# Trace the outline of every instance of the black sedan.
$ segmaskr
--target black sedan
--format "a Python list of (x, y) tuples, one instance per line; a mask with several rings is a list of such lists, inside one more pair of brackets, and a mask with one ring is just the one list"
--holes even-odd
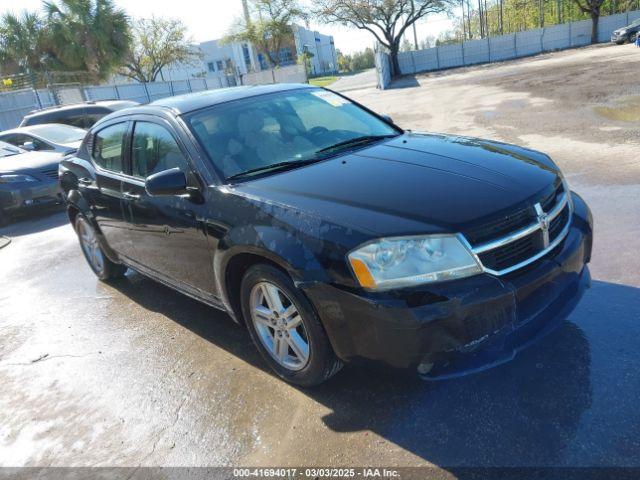
[(40, 152), (28, 152), (16, 146), (0, 141), (0, 225), (6, 223), (12, 215), (31, 209), (62, 203), (62, 197), (58, 182), (58, 168), (61, 157), (60, 153)]
[(635, 41), (640, 30), (640, 18), (639, 18), (627, 26), (619, 29), (612, 32), (611, 41), (612, 42), (617, 44), (621, 44)]
[(560, 170), (547, 155), (508, 144), (464, 137), (409, 132), (341, 95), (301, 84), (234, 88), (170, 98), (108, 116), (93, 127), (75, 157), (69, 157), (61, 163), (61, 182), (68, 204), (68, 214), (90, 266), (101, 280), (123, 276), (127, 266), (230, 314), (237, 321), (246, 325), (256, 346), (272, 369), (285, 380), (302, 385), (318, 384), (335, 374), (344, 362), (366, 360), (416, 370), (426, 378), (447, 378), (487, 368), (511, 359), (521, 349), (548, 333), (565, 319), (588, 286), (593, 222), (586, 203), (570, 190)]

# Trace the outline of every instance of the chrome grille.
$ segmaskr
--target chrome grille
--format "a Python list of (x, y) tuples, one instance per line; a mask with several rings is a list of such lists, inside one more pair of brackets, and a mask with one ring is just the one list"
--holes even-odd
[[(503, 275), (524, 267), (534, 262), (551, 251), (562, 241), (569, 231), (571, 214), (570, 192), (565, 191), (561, 186), (550, 195), (540, 200), (534, 207), (520, 210), (526, 212), (531, 212), (526, 225), (519, 225), (520, 220), (512, 223), (518, 226), (507, 233), (482, 242), (474, 241), (483, 235), (472, 236), (473, 240), (465, 236), (470, 248), (483, 268), (485, 272), (497, 275)], [(519, 211), (508, 218), (516, 218), (525, 217)]]

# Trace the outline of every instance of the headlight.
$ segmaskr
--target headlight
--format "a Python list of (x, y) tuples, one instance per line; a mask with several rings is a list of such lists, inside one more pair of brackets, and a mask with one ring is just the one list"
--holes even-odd
[(34, 177), (29, 175), (21, 174), (0, 174), (0, 183), (14, 183), (35, 182), (39, 181)]
[(385, 290), (461, 278), (481, 273), (482, 269), (469, 250), (456, 235), (429, 235), (423, 236), (383, 238), (364, 245), (349, 253), (348, 260), (359, 283), (363, 288), (374, 290)]

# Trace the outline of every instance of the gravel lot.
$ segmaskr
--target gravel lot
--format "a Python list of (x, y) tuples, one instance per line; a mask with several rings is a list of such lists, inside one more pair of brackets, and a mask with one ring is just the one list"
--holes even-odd
[(480, 136), (517, 143), (548, 152), (563, 167), (573, 188), (590, 203), (595, 216), (596, 232), (592, 267), (593, 286), (564, 326), (508, 364), (481, 374), (447, 382), (425, 383), (408, 374), (374, 368), (349, 367), (320, 389), (304, 390), (288, 386), (266, 371), (247, 334), (224, 315), (132, 272), (127, 279), (108, 285), (98, 282), (85, 263), (73, 232), (62, 212), (28, 218), (0, 230), (13, 241), (0, 252), (0, 465), (61, 466), (248, 465), (385, 466), (434, 465), (432, 474), (457, 475), (466, 466), (640, 466), (640, 352), (640, 80), (640, 50), (630, 46), (603, 46), (563, 52), (512, 62), (403, 79), (384, 93), (371, 88), (348, 92), (354, 98), (379, 112), (389, 114), (402, 127)]

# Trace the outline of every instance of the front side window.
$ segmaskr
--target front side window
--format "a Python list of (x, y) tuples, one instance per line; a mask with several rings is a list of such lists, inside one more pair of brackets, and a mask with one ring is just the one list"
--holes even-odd
[(165, 128), (157, 124), (146, 122), (137, 122), (135, 125), (132, 144), (132, 173), (134, 177), (145, 178), (156, 173), (174, 168), (180, 168), (186, 175), (188, 172), (188, 163), (181, 151), (177, 143), (169, 131)]
[(123, 172), (123, 141), (127, 128), (127, 123), (121, 123), (104, 128), (94, 135), (93, 146), (93, 158), (96, 164), (103, 169), (119, 173)]
[(226, 178), (263, 173), (269, 168), (284, 163), (291, 165), (295, 162), (307, 162), (320, 160), (349, 148), (382, 138), (399, 135), (399, 131), (355, 104), (331, 92), (320, 89), (303, 89), (247, 98), (215, 106), (186, 117), (194, 133), (207, 152), (211, 160)]

